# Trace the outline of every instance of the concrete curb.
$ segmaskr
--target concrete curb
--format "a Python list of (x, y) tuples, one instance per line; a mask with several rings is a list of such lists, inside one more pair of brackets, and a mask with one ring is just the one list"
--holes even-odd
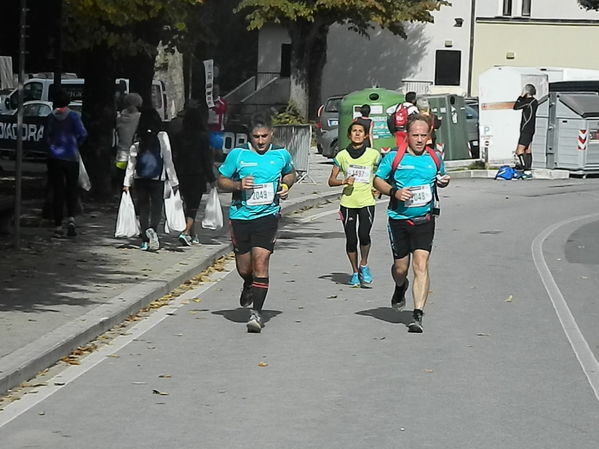
[[(167, 269), (154, 278), (133, 286), (75, 320), (60, 327), (2, 358), (0, 362), (0, 395), (37, 375), (41, 371), (47, 368), (69, 354), (78, 347), (86, 344), (120, 323), (130, 316), (171, 291), (185, 281), (207, 269), (219, 258), (232, 252), (232, 245), (224, 242), (207, 253), (196, 254), (184, 259), (178, 264)], [(307, 195), (296, 201), (290, 200), (286, 201), (282, 209), (283, 216), (287, 216), (299, 210), (317, 205), (339, 197), (339, 192), (333, 191), (331, 193)]]

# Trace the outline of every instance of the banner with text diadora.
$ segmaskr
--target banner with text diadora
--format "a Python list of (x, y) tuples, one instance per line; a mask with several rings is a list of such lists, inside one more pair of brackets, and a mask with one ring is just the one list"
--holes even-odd
[[(23, 148), (27, 150), (46, 151), (46, 143), (44, 138), (44, 134), (46, 121), (46, 117), (24, 117), (21, 130), (23, 141)], [(0, 115), (0, 149), (16, 149), (18, 132), (16, 115)]]

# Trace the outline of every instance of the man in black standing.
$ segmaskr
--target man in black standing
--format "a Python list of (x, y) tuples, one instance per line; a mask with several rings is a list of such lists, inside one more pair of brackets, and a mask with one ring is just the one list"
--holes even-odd
[(513, 107), (514, 110), (522, 110), (522, 115), (520, 125), (520, 133), (518, 143), (516, 150), (516, 155), (519, 161), (519, 166), (523, 171), (522, 178), (531, 178), (532, 155), (532, 151), (530, 147), (535, 131), (536, 112), (538, 107), (538, 100), (533, 96), (537, 93), (535, 86), (531, 84), (526, 84), (521, 94), (517, 99)]

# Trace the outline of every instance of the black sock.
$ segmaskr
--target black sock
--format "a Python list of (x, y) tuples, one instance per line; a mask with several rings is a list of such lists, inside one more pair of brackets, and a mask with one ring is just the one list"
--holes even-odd
[(248, 275), (250, 276), (242, 276), (243, 280), (244, 280), (243, 285), (244, 289), (251, 287), (252, 284), (254, 279), (252, 275)]
[(527, 170), (531, 170), (532, 162), (532, 153), (526, 153), (523, 155), (524, 165), (524, 169)]
[(417, 317), (422, 317), (423, 315), (423, 311), (420, 309), (414, 309), (413, 314), (414, 317), (419, 316)]
[(253, 310), (261, 311), (267, 295), (269, 286), (269, 277), (264, 278), (254, 277), (251, 289), (253, 301)]
[(519, 163), (520, 161), (520, 165), (523, 169), (526, 166), (524, 154), (519, 154), (518, 157)]

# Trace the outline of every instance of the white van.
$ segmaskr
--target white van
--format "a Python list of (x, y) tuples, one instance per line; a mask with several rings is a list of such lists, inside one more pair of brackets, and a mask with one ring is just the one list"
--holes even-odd
[[(51, 101), (54, 82), (52, 78), (31, 78), (24, 82), (23, 89), (24, 101), (40, 100), (45, 101)], [(152, 85), (152, 106), (157, 110), (164, 121), (169, 120), (167, 109), (167, 103), (164, 82), (157, 80), (153, 80)], [(66, 91), (70, 98), (70, 102), (81, 102), (83, 97), (84, 78), (66, 78), (61, 80), (61, 88)], [(129, 92), (129, 80), (124, 78), (117, 78), (115, 81), (115, 94), (121, 97)], [(14, 90), (4, 101), (6, 109), (9, 114), (18, 108), (18, 99), (17, 90)]]

